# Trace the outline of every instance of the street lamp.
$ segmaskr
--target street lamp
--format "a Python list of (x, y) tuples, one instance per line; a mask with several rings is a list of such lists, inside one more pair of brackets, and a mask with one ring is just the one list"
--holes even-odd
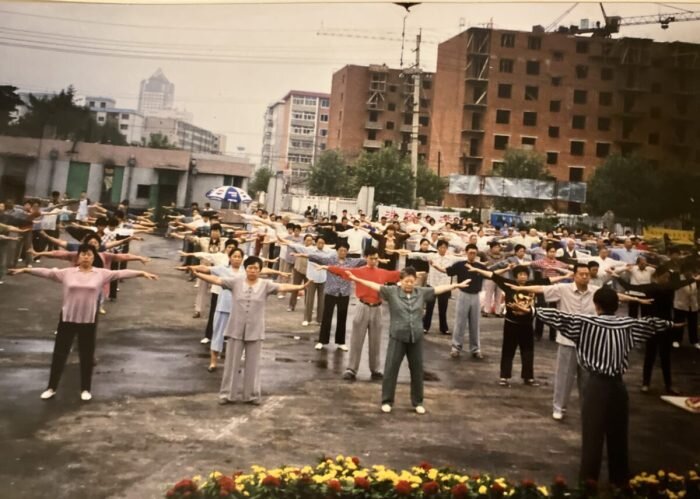
[(479, 182), (479, 206), (478, 210), (479, 218), (479, 222), (482, 222), (482, 211), (483, 195), (483, 191), (485, 187), (485, 183), (486, 181), (484, 176), (481, 176)]

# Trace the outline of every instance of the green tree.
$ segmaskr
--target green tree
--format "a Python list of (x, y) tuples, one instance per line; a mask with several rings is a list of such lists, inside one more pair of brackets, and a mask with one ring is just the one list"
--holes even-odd
[(159, 133), (152, 133), (149, 137), (147, 147), (151, 148), (162, 149), (175, 149), (176, 147), (175, 145), (170, 143), (168, 138), (166, 135)]
[(254, 198), (258, 192), (267, 192), (268, 185), (269, 181), (273, 176), (272, 170), (266, 167), (261, 167), (256, 170), (253, 178), (250, 182), (248, 188), (248, 192), (250, 196)]
[(376, 152), (361, 154), (353, 168), (356, 186), (374, 186), (374, 201), (378, 204), (396, 205), (400, 207), (411, 207), (413, 203), (413, 178), (408, 159), (401, 156), (398, 150), (392, 147), (388, 147)]
[[(544, 157), (532, 151), (516, 149), (508, 149), (505, 154), (503, 159), (503, 163), (495, 173), (499, 176), (507, 178), (516, 178), (546, 180), (551, 178), (545, 164)], [(524, 212), (541, 210), (545, 203), (543, 200), (499, 197), (495, 199), (494, 206), (499, 210), (507, 211)]]
[(309, 190), (312, 195), (345, 197), (354, 195), (353, 180), (351, 176), (349, 168), (340, 152), (331, 150), (326, 150), (320, 156), (317, 162), (312, 165), (308, 185)]
[(442, 201), (443, 194), (449, 183), (447, 179), (439, 176), (431, 169), (423, 163), (419, 163), (417, 171), (417, 196), (423, 198), (427, 203), (437, 205)]
[(0, 88), (0, 131), (6, 130), (9, 125), (10, 120), (10, 116), (22, 102), (18, 95), (16, 94), (17, 88), (13, 86), (2, 85)]
[(87, 108), (78, 106), (74, 103), (75, 89), (70, 85), (66, 90), (62, 90), (54, 96), (37, 98), (33, 95), (29, 95), (28, 112), (22, 116), (12, 130), (14, 134), (31, 137), (42, 137), (47, 130), (58, 139), (79, 141), (84, 140), (90, 134), (90, 130), (97, 125)]

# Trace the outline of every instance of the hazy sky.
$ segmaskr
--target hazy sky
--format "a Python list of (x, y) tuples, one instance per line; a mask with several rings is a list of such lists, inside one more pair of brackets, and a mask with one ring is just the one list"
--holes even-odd
[[(136, 108), (140, 81), (160, 67), (175, 86), (175, 105), (194, 113), (194, 124), (227, 135), (227, 149), (234, 152), (237, 146), (245, 147), (254, 163), (260, 160), (264, 108), (292, 89), (329, 92), (332, 73), (347, 64), (383, 63), (399, 68), (401, 53), (401, 41), (368, 39), (362, 36), (400, 38), (405, 9), (389, 3), (360, 4), (356, 3), (193, 5), (125, 5), (14, 3), (0, 3), (0, 84), (11, 84), (28, 91), (56, 91), (73, 83), (80, 95), (114, 96), (119, 107)], [(423, 28), (422, 66), (431, 72), (436, 66), (437, 44), (471, 26), (492, 22), (495, 28), (529, 30), (536, 24), (547, 26), (575, 4), (571, 3), (428, 3), (413, 7), (405, 22), (407, 32), (404, 64), (412, 60), (417, 30)], [(653, 38), (657, 41), (700, 41), (700, 21), (674, 23), (666, 31), (655, 25), (622, 28), (622, 36)], [(700, 4), (606, 4), (607, 15), (628, 16), (676, 12), (680, 9), (700, 10)], [(578, 24), (581, 19), (603, 20), (597, 2), (577, 5), (559, 24)], [(354, 37), (317, 36), (319, 30), (353, 34)]]

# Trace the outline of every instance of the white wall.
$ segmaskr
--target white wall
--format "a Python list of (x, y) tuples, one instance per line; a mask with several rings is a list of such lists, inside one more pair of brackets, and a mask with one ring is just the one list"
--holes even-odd
[[(157, 170), (149, 168), (133, 168), (133, 175), (130, 192), (128, 193), (128, 198), (130, 202), (130, 206), (136, 208), (149, 208), (149, 198), (136, 198), (137, 191), (137, 187), (139, 184), (152, 185), (158, 185), (158, 177)], [(127, 197), (123, 193), (122, 195), (123, 199)], [(124, 188), (124, 192), (127, 187), (125, 183)]]
[[(201, 207), (205, 202), (209, 201), (205, 196), (206, 192), (217, 187), (223, 186), (223, 175), (200, 174), (193, 177), (195, 179), (192, 188), (192, 202), (198, 202)], [(218, 202), (212, 202), (212, 207), (216, 208), (220, 207)]]

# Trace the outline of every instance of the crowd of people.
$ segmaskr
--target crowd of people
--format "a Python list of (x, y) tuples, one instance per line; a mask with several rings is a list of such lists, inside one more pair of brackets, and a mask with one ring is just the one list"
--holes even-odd
[[(674, 247), (658, 248), (634, 234), (615, 235), (604, 228), (598, 231), (571, 230), (539, 231), (532, 227), (496, 227), (469, 219), (436, 220), (428, 214), (372, 218), (362, 212), (328, 217), (268, 214), (263, 210), (239, 213), (239, 224), (223, 224), (216, 211), (194, 205), (185, 213), (169, 212), (166, 236), (184, 241), (177, 269), (189, 273), (193, 288), (193, 318), (206, 317), (201, 343), (209, 347), (208, 372), (217, 371), (221, 357), (225, 358), (218, 403), (261, 403), (260, 360), (265, 333), (266, 301), (271, 297), (286, 299), (290, 320), (318, 330), (315, 350), (330, 349), (332, 324), (335, 317), (334, 347), (349, 356), (342, 379), (356, 381), (364, 343), (367, 338), (370, 378), (382, 381), (380, 410), (391, 413), (400, 364), (406, 356), (411, 376), (411, 403), (418, 415), (426, 412), (423, 397), (423, 337), (432, 333), (434, 307), (438, 305), (437, 333), (450, 337), (448, 356), (456, 361), (466, 353), (474, 362), (485, 362), (479, 335), (483, 317), (503, 318), (503, 337), (498, 384), (511, 387), (514, 356), (520, 349), (522, 383), (530, 388), (540, 385), (535, 374), (535, 345), (549, 325), (549, 339), (557, 343), (552, 410), (553, 420), (564, 420), (574, 382), (578, 378), (584, 413), (623, 399), (620, 382), (633, 346), (644, 344), (645, 353), (641, 391), (649, 394), (654, 363), (659, 354), (665, 394), (678, 394), (672, 382), (672, 350), (681, 346), (685, 330), (692, 348), (700, 349), (697, 336), (698, 274), (697, 250)], [(127, 261), (148, 262), (146, 257), (129, 253), (128, 242), (156, 229), (152, 211), (131, 217), (126, 200), (112, 212), (82, 196), (77, 200), (62, 200), (55, 192), (51, 200), (33, 200), (20, 207), (0, 203), (0, 279), (5, 267), (15, 274), (27, 273), (61, 282), (64, 294), (48, 386), (40, 398), (53, 398), (74, 337), (78, 337), (81, 366), (81, 398), (89, 401), (97, 320), (107, 299), (115, 300), (119, 281), (133, 277), (158, 278), (149, 272), (126, 270)], [(600, 467), (601, 427), (626, 432), (626, 420), (612, 418), (583, 429), (597, 444), (583, 450), (587, 477)], [(617, 478), (625, 474), (626, 440), (612, 443)], [(31, 267), (45, 257), (69, 260), (75, 265), (61, 270)], [(381, 359), (383, 303), (390, 313), (386, 357)], [(355, 305), (348, 342), (347, 319), (353, 292)], [(602, 335), (605, 330), (616, 330), (617, 343)], [(78, 243), (60, 239), (60, 227)], [(618, 301), (628, 302), (624, 315), (618, 308)], [(450, 297), (454, 302), (453, 318), (448, 317)]]

